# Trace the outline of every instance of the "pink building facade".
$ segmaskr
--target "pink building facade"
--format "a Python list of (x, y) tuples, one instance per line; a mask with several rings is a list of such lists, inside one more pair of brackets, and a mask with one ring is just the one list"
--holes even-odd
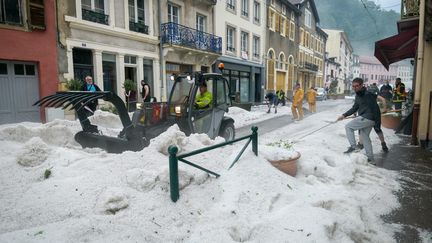
[(58, 85), (57, 50), (57, 39), (55, 1), (51, 0), (39, 1), (29, 0), (17, 1), (5, 1), (0, 7), (3, 14), (0, 15), (0, 124), (28, 121), (37, 122), (45, 120), (45, 112), (32, 104), (40, 98), (51, 94), (57, 91)]
[(371, 56), (360, 56), (359, 59), (360, 70), (359, 77), (365, 81), (366, 86), (376, 83), (377, 85), (381, 85), (386, 81), (390, 81), (390, 84), (394, 84), (395, 80), (397, 77), (398, 69), (398, 65), (390, 65), (389, 70), (385, 69), (385, 68), (375, 57)]

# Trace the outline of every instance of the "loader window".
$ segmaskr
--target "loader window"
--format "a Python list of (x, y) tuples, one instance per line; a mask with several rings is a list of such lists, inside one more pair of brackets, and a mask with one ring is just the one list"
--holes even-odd
[(183, 78), (180, 80), (175, 82), (174, 87), (172, 93), (171, 102), (176, 103), (181, 103), (186, 102), (190, 94), (191, 87), (193, 83), (187, 82), (189, 81), (185, 78)]
[(216, 83), (217, 88), (217, 92), (216, 101), (218, 105), (222, 104), (226, 104), (227, 102), (226, 98), (227, 96), (227, 90), (225, 90), (225, 82), (222, 80), (218, 80)]

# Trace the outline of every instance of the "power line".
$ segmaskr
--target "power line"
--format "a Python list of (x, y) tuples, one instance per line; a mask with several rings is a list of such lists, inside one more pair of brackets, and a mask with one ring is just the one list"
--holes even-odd
[(388, 6), (382, 7), (380, 8), (390, 8), (402, 5), (400, 3), (396, 3), (396, 4)]
[(379, 34), (378, 29), (375, 18), (373, 17), (368, 8), (363, 0), (360, 0), (363, 5), (369, 16), (372, 20), (374, 24), (377, 34)]

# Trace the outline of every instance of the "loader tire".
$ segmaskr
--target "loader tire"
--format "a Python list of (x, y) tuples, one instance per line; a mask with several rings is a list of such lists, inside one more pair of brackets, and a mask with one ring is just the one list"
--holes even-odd
[(222, 124), (219, 132), (219, 136), (224, 138), (226, 142), (227, 141), (230, 141), (234, 139), (235, 137), (235, 130), (233, 122), (230, 121)]

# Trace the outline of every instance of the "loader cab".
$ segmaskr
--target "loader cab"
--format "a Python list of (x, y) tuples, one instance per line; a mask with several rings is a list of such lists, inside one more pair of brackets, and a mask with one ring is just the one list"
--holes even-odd
[[(176, 77), (175, 82), (170, 95), (169, 102), (170, 116), (174, 118), (182, 131), (188, 135), (191, 133), (206, 133), (209, 137), (214, 138), (221, 134), (221, 127), (226, 127), (225, 123), (229, 120), (233, 125), (233, 119), (225, 117), (225, 113), (228, 112), (228, 107), (232, 105), (229, 96), (229, 89), (227, 80), (221, 74), (211, 73), (202, 74), (196, 73), (192, 75), (180, 75)], [(200, 88), (204, 83), (207, 87), (207, 91), (211, 93), (211, 101), (209, 105), (204, 107), (197, 106), (196, 100), (201, 95)], [(234, 133), (229, 136), (223, 136), (233, 139)]]

